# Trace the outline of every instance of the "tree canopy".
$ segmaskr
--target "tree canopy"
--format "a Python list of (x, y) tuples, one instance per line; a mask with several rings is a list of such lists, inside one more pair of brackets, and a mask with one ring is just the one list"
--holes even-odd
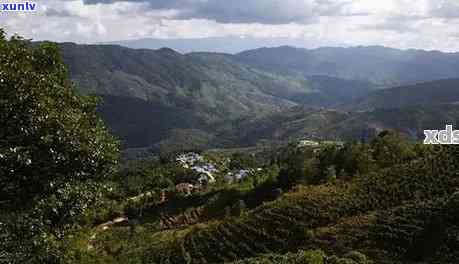
[(112, 170), (117, 161), (118, 143), (107, 131), (96, 113), (97, 99), (78, 95), (69, 80), (66, 68), (55, 45), (50, 43), (33, 44), (18, 37), (6, 39), (4, 31), (0, 31), (0, 202), (16, 206), (38, 196), (47, 194), (71, 180), (86, 180), (104, 176)]

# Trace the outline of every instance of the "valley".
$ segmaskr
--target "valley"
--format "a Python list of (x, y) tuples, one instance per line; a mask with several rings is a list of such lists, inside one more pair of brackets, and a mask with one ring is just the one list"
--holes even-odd
[[(435, 67), (418, 79), (407, 79), (401, 76), (415, 75), (408, 72), (383, 72), (388, 70), (427, 71), (427, 60), (432, 59), (453, 70), (459, 59), (456, 54), (397, 50), (379, 47), (329, 48), (310, 50), (287, 47), (251, 50), (234, 55), (218, 53), (197, 53), (181, 54), (170, 49), (151, 50), (141, 49), (137, 50), (111, 45), (78, 45), (66, 43), (60, 45), (65, 62), (69, 65), (70, 76), (81, 93), (100, 95), (103, 99), (99, 110), (112, 132), (120, 138), (125, 149), (142, 148), (154, 153), (168, 151), (219, 148), (255, 145), (261, 141), (287, 141), (308, 138), (319, 140), (369, 140), (383, 130), (394, 130), (402, 133), (414, 140), (422, 139), (424, 129), (440, 129), (446, 124), (457, 125), (457, 87), (459, 79), (441, 79), (459, 77), (455, 72), (448, 70), (439, 72), (439, 68)], [(371, 66), (359, 65), (365, 61), (372, 61)], [(363, 58), (355, 63), (351, 57)], [(365, 70), (378, 72), (378, 77)], [(407, 66), (415, 63), (419, 69)]]
[(154, 50), (129, 48), (113, 45), (88, 45), (69, 43), (33, 42), (17, 37), (9, 38), (0, 30), (0, 212), (0, 263), (101, 264), (129, 263), (174, 264), (278, 264), (282, 263), (303, 264), (453, 264), (459, 261), (459, 149), (454, 145), (427, 145), (422, 142), (425, 129), (444, 129), (447, 123), (459, 128), (459, 58), (457, 54), (416, 50), (400, 50), (375, 46), (366, 47), (303, 49), (285, 46), (250, 50), (235, 54), (200, 52), (183, 54), (168, 48)]

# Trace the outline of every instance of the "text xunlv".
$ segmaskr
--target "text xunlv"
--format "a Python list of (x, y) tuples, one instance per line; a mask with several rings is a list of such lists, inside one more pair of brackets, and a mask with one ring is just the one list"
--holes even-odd
[(36, 11), (37, 7), (37, 4), (32, 2), (20, 2), (14, 3), (11, 2), (7, 3), (0, 3), (0, 12), (23, 12), (21, 11), (31, 12)]

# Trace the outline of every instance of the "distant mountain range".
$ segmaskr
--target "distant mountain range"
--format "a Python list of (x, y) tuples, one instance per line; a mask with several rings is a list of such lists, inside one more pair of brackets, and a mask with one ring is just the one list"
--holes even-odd
[(274, 48), (264, 48), (242, 52), (236, 55), (240, 61), (258, 68), (275, 72), (298, 75), (305, 77), (317, 75), (322, 75), (351, 80), (368, 81), (385, 88), (390, 87), (425, 82), (442, 79), (459, 78), (459, 53), (444, 53), (436, 51), (408, 50), (402, 50), (387, 48), (379, 46), (344, 48), (322, 48), (311, 50), (285, 46)]
[(178, 107), (184, 106), (191, 109), (197, 109), (212, 110), (212, 114), (206, 117), (210, 119), (220, 117), (235, 118), (249, 114), (259, 114), (282, 110), (294, 105), (297, 98), (313, 92), (306, 78), (288, 76), (265, 72), (237, 62), (230, 55), (211, 53), (194, 53), (183, 55), (170, 49), (150, 50), (137, 50), (114, 46), (90, 46), (70, 44), (62, 44), (61, 48), (66, 62), (69, 66), (72, 79), (76, 82), (78, 87), (85, 93), (131, 97)]
[(234, 54), (244, 51), (254, 49), (261, 47), (275, 47), (285, 45), (291, 45), (303, 47), (307, 44), (304, 40), (291, 38), (258, 38), (242, 36), (232, 36), (230, 37), (218, 37), (178, 39), (158, 39), (150, 38), (118, 41), (116, 41), (102, 44), (110, 44), (119, 45), (135, 49), (160, 49), (165, 47), (173, 49), (181, 53), (200, 52), (212, 52)]
[(188, 146), (198, 148), (255, 144), (259, 139), (276, 140), (287, 140), (295, 138), (315, 138), (352, 139), (369, 137), (384, 129), (394, 129), (416, 138), (422, 136), (422, 129), (444, 127), (445, 122), (456, 124), (459, 106), (455, 104), (459, 98), (459, 55), (455, 53), (395, 50), (381, 47), (327, 48), (310, 50), (288, 47), (268, 48), (246, 51), (235, 55), (220, 53), (194, 53), (182, 54), (166, 47), (158, 50), (132, 49), (114, 45), (78, 45), (64, 42), (60, 45), (65, 61), (69, 66), (71, 76), (82, 93), (100, 95), (105, 99), (99, 110), (113, 132), (121, 138), (126, 148), (152, 147), (156, 149), (171, 145), (178, 147)]

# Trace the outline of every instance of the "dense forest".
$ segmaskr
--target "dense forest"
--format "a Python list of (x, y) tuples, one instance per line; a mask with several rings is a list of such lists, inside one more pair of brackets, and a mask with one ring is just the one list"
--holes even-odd
[[(351, 113), (344, 111), (296, 107), (280, 112), (274, 111), (255, 118), (243, 118), (232, 124), (232, 129), (224, 130), (200, 116), (196, 119), (228, 141), (236, 140), (238, 148), (203, 149), (213, 136), (196, 130), (193, 137), (182, 130), (191, 129), (196, 124), (179, 121), (190, 109), (173, 103), (157, 105), (131, 98), (140, 109), (123, 107), (125, 124), (129, 122), (128, 116), (145, 110), (150, 114), (143, 122), (153, 122), (151, 128), (166, 123), (174, 135), (186, 142), (201, 138), (204, 143), (183, 148), (174, 148), (164, 142), (158, 155), (132, 160), (122, 159), (120, 154), (121, 142), (111, 134), (99, 115), (106, 113), (109, 105), (122, 105), (126, 102), (113, 97), (99, 97), (83, 94), (72, 81), (58, 45), (51, 43), (32, 43), (17, 37), (8, 38), (0, 32), (0, 263), (298, 263), (321, 264), (414, 263), (457, 263), (459, 258), (459, 149), (455, 146), (422, 144), (407, 135), (393, 130), (375, 129), (371, 137), (348, 137), (344, 143), (334, 133), (334, 140), (310, 136), (315, 139), (298, 141), (297, 130), (320, 132), (313, 124), (326, 120), (325, 128), (335, 126), (350, 127), (355, 119), (368, 123), (386, 119), (386, 123), (398, 126), (415, 115), (423, 115), (415, 108), (382, 109)], [(445, 118), (456, 118), (456, 107), (442, 104), (448, 111)], [(433, 115), (440, 106), (432, 105), (422, 110)], [(250, 134), (263, 135), (255, 141)], [(199, 98), (192, 107), (201, 107)], [(201, 55), (193, 55), (192, 60), (200, 60)], [(183, 128), (176, 126), (170, 119), (176, 120)], [(110, 130), (123, 130), (123, 124)], [(283, 128), (274, 133), (276, 125)], [(171, 116), (161, 116), (164, 110)], [(267, 73), (256, 72), (252, 77)], [(171, 111), (180, 108), (182, 112)]]

